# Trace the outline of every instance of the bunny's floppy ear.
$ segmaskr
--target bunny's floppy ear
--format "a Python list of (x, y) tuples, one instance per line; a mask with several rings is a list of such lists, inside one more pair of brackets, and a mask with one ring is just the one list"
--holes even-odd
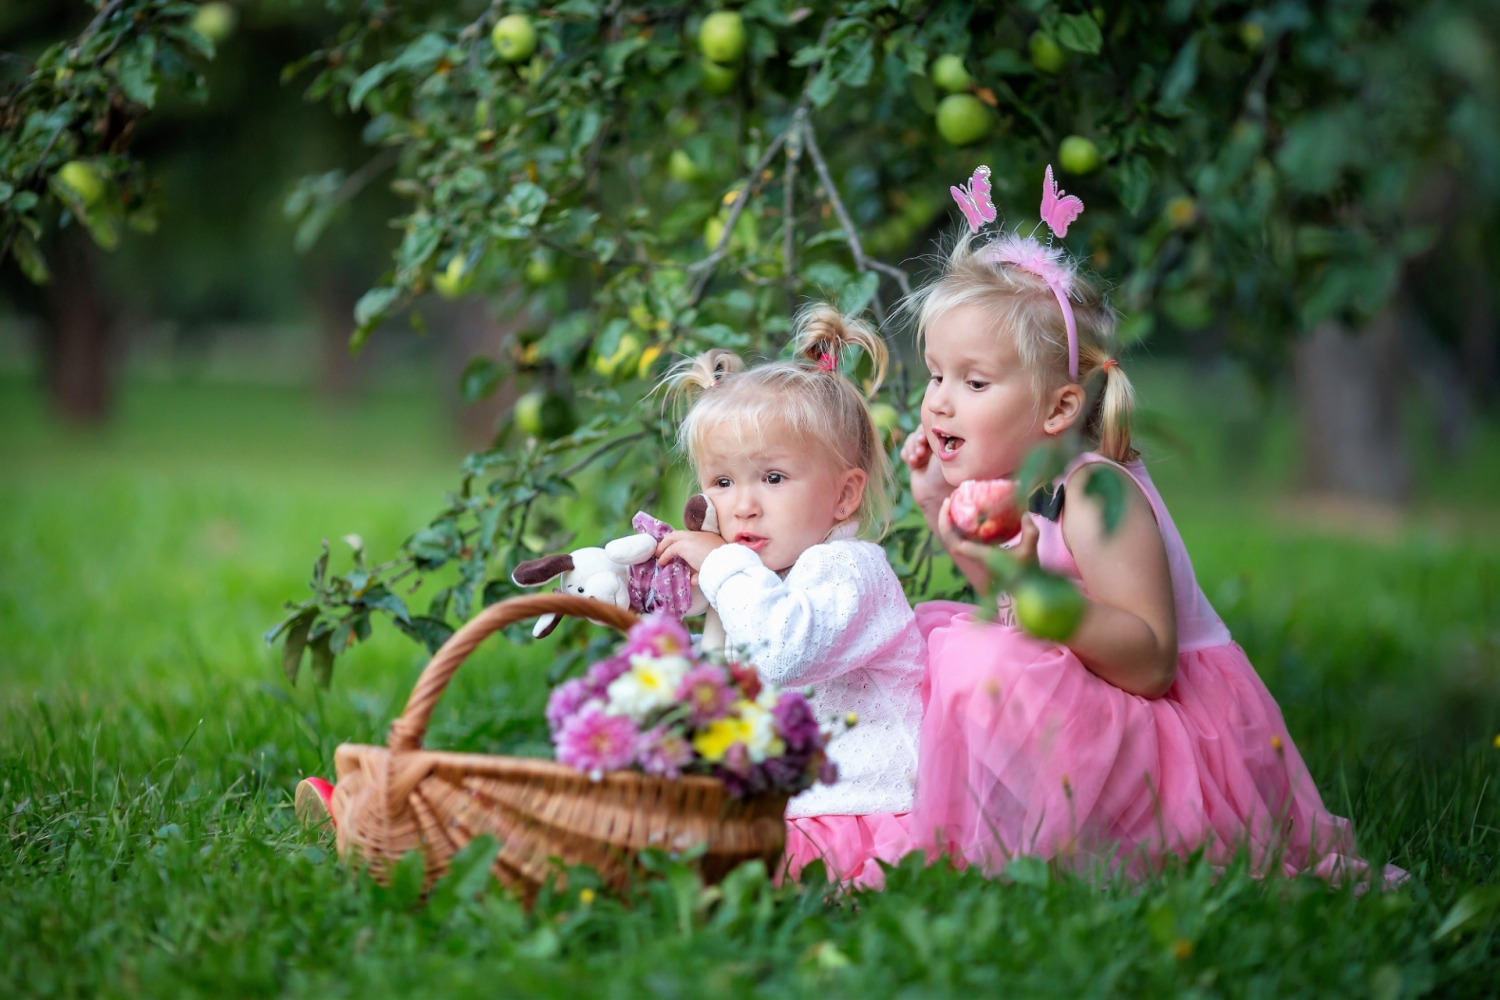
[[(571, 554), (555, 554), (523, 562), (517, 566), (512, 575), (513, 582), (522, 587), (536, 587), (574, 570), (574, 562)], [(561, 621), (561, 616), (549, 613), (538, 619), (533, 631), (534, 638), (543, 638), (550, 634)]]
[(706, 495), (700, 493), (689, 497), (684, 507), (684, 525), (688, 531), (704, 531), (716, 534), (720, 532), (716, 510)]
[(522, 587), (537, 587), (575, 568), (571, 554), (556, 554), (522, 562), (517, 566), (512, 575), (513, 582)]

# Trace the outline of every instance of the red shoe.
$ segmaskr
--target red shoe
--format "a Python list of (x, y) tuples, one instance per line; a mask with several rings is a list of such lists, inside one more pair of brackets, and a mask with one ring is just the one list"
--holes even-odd
[(309, 777), (299, 782), (295, 791), (294, 802), (295, 815), (305, 828), (314, 829), (327, 825), (331, 827), (335, 826), (331, 809), (331, 803), (334, 786), (324, 779), (317, 777)]

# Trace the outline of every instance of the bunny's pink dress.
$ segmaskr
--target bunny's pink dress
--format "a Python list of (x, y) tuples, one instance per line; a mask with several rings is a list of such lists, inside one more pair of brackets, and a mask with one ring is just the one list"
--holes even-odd
[[(1164, 538), (1174, 589), (1180, 651), (1175, 683), (1163, 697), (1150, 699), (1128, 693), (1093, 675), (1067, 647), (1034, 639), (1012, 626), (977, 620), (972, 606), (945, 601), (919, 605), (915, 613), (929, 647), (916, 796), (910, 827), (915, 844), (994, 873), (1016, 854), (1033, 854), (1081, 864), (1097, 861), (1142, 872), (1168, 854), (1185, 855), (1203, 847), (1213, 863), (1223, 863), (1245, 845), (1258, 872), (1312, 872), (1335, 879), (1364, 879), (1368, 867), (1355, 853), (1350, 824), (1327, 810), (1292, 740), (1274, 700), (1197, 585), (1189, 555), (1143, 464), (1122, 467), (1149, 500)], [(1039, 529), (1038, 557), (1042, 567), (1082, 583), (1057, 521), (1031, 514)], [(1069, 466), (1062, 480), (1083, 464), (1108, 460), (1086, 453)], [(1387, 884), (1405, 878), (1400, 868), (1385, 869)]]

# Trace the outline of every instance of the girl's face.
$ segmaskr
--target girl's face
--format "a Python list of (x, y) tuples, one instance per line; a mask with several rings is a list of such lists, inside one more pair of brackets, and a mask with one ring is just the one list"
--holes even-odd
[(966, 480), (1003, 478), (1014, 474), (1030, 448), (1046, 437), (1040, 400), (1032, 385), (1031, 373), (1022, 368), (1013, 340), (994, 331), (993, 322), (979, 305), (970, 303), (951, 308), (928, 326), (924, 355), (931, 376), (922, 403), (922, 426), (933, 455), (940, 461), (944, 480), (953, 487)]
[(836, 523), (854, 515), (861, 499), (867, 475), (860, 469), (840, 470), (817, 450), (787, 442), (774, 428), (759, 441), (739, 439), (732, 424), (725, 424), (714, 432), (698, 456), (699, 485), (714, 506), (722, 537), (728, 542), (746, 545), (757, 553), (764, 565), (776, 572), (789, 568), (806, 549), (823, 541)]

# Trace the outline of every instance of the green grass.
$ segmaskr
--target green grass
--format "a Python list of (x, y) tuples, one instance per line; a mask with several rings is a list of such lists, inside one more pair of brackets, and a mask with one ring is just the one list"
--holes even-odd
[[(529, 914), (497, 892), (473, 901), (454, 891), (426, 908), (348, 871), (291, 819), (290, 791), (303, 773), (326, 773), (338, 742), (380, 740), (425, 658), (387, 628), (342, 660), (332, 690), (288, 686), (260, 636), (284, 598), (300, 593), (319, 540), (357, 530), (375, 554), (388, 551), (435, 509), (460, 456), (432, 399), (390, 393), (336, 414), (292, 390), (160, 383), (130, 386), (117, 424), (97, 438), (51, 427), (25, 384), (0, 382), (0, 895), (0, 996), (320, 996), (588, 995), (945, 996), (981, 990), (1009, 995), (1491, 995), (1500, 976), (1499, 909), (1482, 910), (1468, 929), (1434, 937), (1457, 903), (1492, 901), (1500, 843), (1500, 534), (1493, 517), (1498, 438), (1490, 427), (1403, 523), (1330, 521), (1284, 500), (1289, 435), (1283, 422), (1259, 427), (1252, 407), (1228, 389), (1165, 371), (1146, 381), (1147, 398), (1187, 450), (1157, 450), (1156, 475), (1191, 550), (1204, 588), (1270, 686), (1331, 808), (1353, 818), (1363, 852), (1414, 872), (1409, 888), (1360, 896), (1310, 880), (1255, 882), (1240, 867), (1218, 873), (1192, 859), (1141, 884), (1096, 883), (1022, 864), (1009, 882), (914, 867), (893, 872), (887, 892), (840, 899), (743, 871), (720, 890), (704, 890), (679, 866), (622, 900), (581, 901), (582, 878)], [(440, 708), (432, 746), (488, 746), (533, 730), (545, 691), (546, 650), (495, 642), (471, 658)]]

